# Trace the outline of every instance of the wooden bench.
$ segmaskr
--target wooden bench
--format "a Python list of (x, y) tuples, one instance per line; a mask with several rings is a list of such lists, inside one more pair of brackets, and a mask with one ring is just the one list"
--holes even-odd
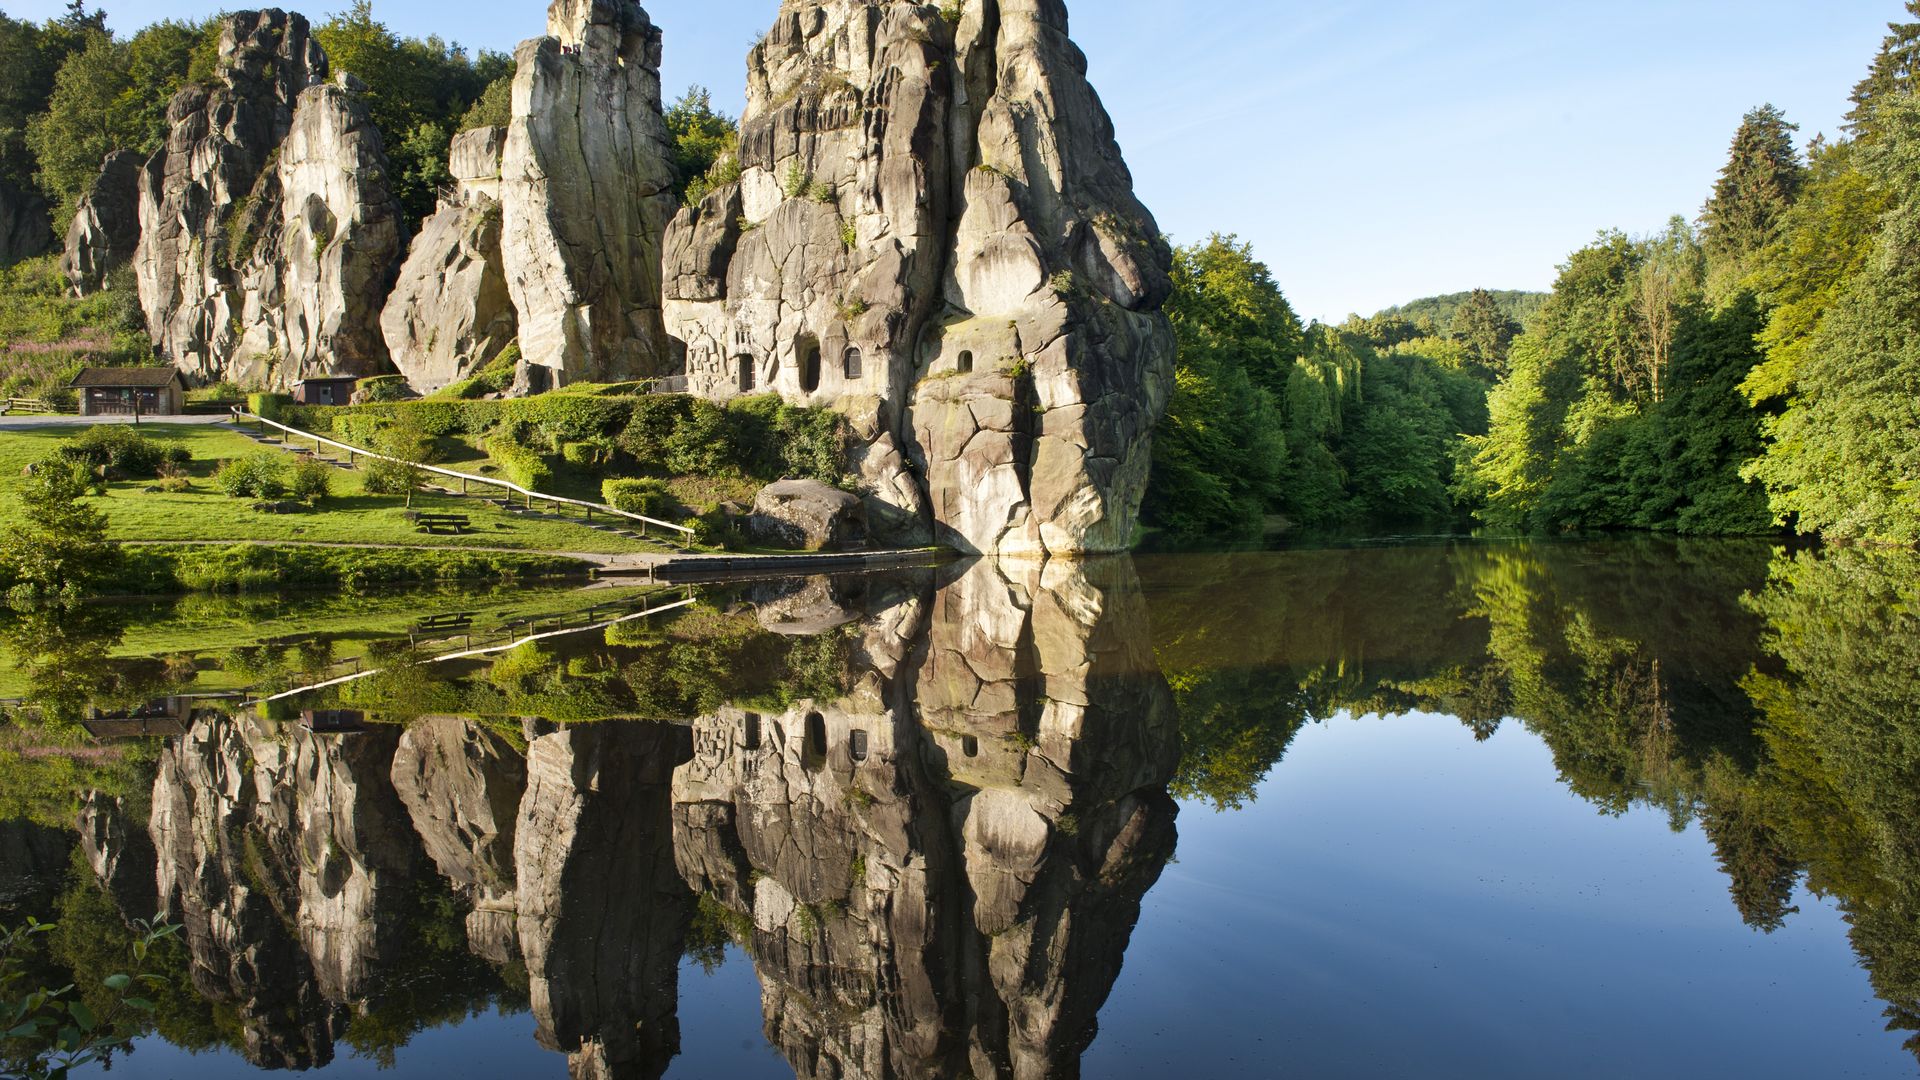
[(471, 628), (475, 617), (473, 613), (443, 613), (434, 615), (418, 621), (414, 628), (417, 633), (449, 631), (464, 631)]
[(470, 530), (470, 521), (467, 515), (453, 514), (437, 514), (413, 512), (408, 515), (408, 519), (414, 523), (419, 531), (430, 533), (450, 532), (463, 535)]

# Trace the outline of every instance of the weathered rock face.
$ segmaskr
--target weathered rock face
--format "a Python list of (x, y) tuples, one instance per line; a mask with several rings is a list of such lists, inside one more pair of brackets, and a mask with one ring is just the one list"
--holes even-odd
[(747, 525), (750, 535), (759, 542), (810, 551), (843, 550), (864, 545), (867, 538), (867, 524), (864, 506), (860, 498), (820, 482), (808, 480), (786, 480), (769, 485), (758, 493)]
[(968, 0), (955, 24), (934, 7), (897, 0), (799, 0), (785, 4), (768, 37), (749, 54), (749, 100), (742, 122), (742, 180), (676, 217), (666, 239), (666, 330), (685, 345), (692, 388), (715, 399), (768, 390), (849, 413), (865, 448), (856, 463), (875, 503), (874, 527), (907, 541), (930, 525), (941, 540), (981, 553), (1036, 556), (1120, 550), (1129, 543), (1145, 487), (1151, 435), (1170, 393), (1173, 344), (1164, 314), (1170, 254), (1150, 214), (1137, 202), (1108, 117), (1085, 78), (1085, 59), (1068, 39), (1066, 12), (1059, 0)]
[(500, 182), (504, 212), (503, 257), (517, 314), (525, 368), (520, 389), (536, 391), (576, 381), (616, 381), (670, 373), (676, 361), (664, 334), (660, 310), (661, 238), (674, 207), (672, 147), (660, 109), (661, 35), (636, 0), (555, 0), (549, 11), (548, 36), (521, 44)]
[(145, 165), (140, 184), (140, 239), (134, 262), (149, 327), (159, 350), (193, 378), (283, 387), (311, 374), (373, 375), (385, 371), (389, 361), (377, 318), (401, 252), (399, 212), (388, 188), (383, 144), (350, 78), (341, 86), (326, 85), (327, 61), (300, 15), (270, 10), (229, 15), (221, 41), (221, 85), (183, 89), (170, 104), (168, 144)]
[(463, 133), (454, 139), (449, 161), (458, 190), (421, 226), (381, 316), (381, 327), (393, 362), (417, 392), (428, 394), (474, 374), (514, 340), (519, 326), (506, 278), (501, 247), (503, 215), (498, 199), (500, 165), (505, 129), (483, 128)]
[(0, 267), (6, 267), (45, 253), (54, 241), (46, 200), (36, 192), (23, 191), (9, 183), (0, 180)]
[(125, 800), (91, 792), (84, 802), (78, 820), (80, 846), (89, 866), (121, 911), (136, 919), (151, 919), (158, 909), (156, 854), (149, 835), (129, 816)]
[(82, 197), (68, 232), (60, 267), (78, 296), (98, 291), (108, 272), (132, 259), (139, 239), (139, 185), (142, 160), (135, 152), (119, 151), (107, 156), (92, 186)]

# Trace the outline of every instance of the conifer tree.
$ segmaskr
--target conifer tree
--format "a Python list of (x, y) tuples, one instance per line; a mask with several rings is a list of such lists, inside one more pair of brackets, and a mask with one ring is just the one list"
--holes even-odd
[(1772, 240), (1784, 215), (1796, 200), (1803, 182), (1805, 171), (1791, 134), (1799, 129), (1776, 107), (1767, 104), (1747, 114), (1733, 140), (1729, 158), (1704, 213), (1705, 244), (1710, 259), (1718, 263), (1739, 262), (1759, 250)]
[(1857, 85), (1851, 96), (1854, 107), (1847, 116), (1848, 130), (1859, 136), (1870, 138), (1876, 129), (1875, 112), (1889, 97), (1914, 90), (1916, 72), (1920, 70), (1920, 0), (1907, 0), (1906, 9), (1915, 21), (1888, 24), (1889, 31), (1867, 77)]

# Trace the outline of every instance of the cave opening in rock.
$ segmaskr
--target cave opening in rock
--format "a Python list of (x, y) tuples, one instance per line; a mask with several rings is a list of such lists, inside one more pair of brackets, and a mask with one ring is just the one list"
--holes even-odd
[(762, 736), (761, 732), (762, 718), (758, 713), (746, 713), (745, 717), (744, 746), (747, 751), (756, 751), (760, 749)]
[(962, 374), (968, 374), (972, 372), (974, 368), (974, 357), (972, 351), (964, 351), (959, 354), (957, 365), (957, 371)]
[(755, 386), (755, 376), (754, 361), (751, 355), (741, 354), (736, 357), (737, 377), (738, 390), (743, 393), (751, 392)]
[(827, 738), (823, 714), (815, 712), (806, 716), (802, 762), (803, 768), (811, 772), (818, 772), (825, 766), (827, 751)]
[(971, 759), (979, 756), (979, 742), (976, 736), (963, 736), (961, 742), (963, 755)]
[(802, 337), (796, 343), (796, 348), (800, 385), (803, 393), (812, 393), (818, 390), (821, 377), (821, 350), (817, 341), (811, 337)]

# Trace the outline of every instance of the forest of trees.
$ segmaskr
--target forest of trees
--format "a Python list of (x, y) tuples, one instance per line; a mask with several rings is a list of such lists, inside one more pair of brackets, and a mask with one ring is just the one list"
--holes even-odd
[[(1337, 328), (1303, 328), (1249, 249), (1221, 237), (1179, 253), (1173, 314), (1182, 350), (1174, 412), (1162, 437), (1150, 523), (1192, 537), (1252, 536), (1270, 514), (1302, 526), (1444, 519), (1467, 514), (1496, 531), (1650, 530), (1702, 535), (1762, 534), (1785, 528), (1842, 541), (1920, 543), (1920, 104), (1914, 92), (1920, 57), (1920, 0), (1908, 0), (1909, 22), (1894, 24), (1853, 100), (1844, 135), (1796, 147), (1796, 126), (1771, 105), (1752, 110), (1738, 126), (1726, 164), (1697, 222), (1679, 216), (1650, 236), (1607, 232), (1568, 258), (1550, 295), (1477, 292), (1419, 302)], [(1300, 395), (1311, 379), (1326, 393)]]

